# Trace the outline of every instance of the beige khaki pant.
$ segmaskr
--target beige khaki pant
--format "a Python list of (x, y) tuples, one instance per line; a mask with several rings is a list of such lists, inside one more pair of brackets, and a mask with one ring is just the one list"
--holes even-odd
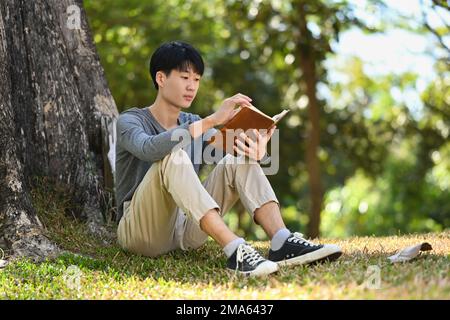
[(239, 198), (247, 211), (253, 215), (255, 210), (268, 202), (273, 201), (279, 203), (271, 186), (258, 163), (244, 163), (236, 164), (236, 158), (229, 154), (221, 160), (202, 184), (196, 173), (189, 157), (185, 151), (181, 149), (171, 153), (161, 160), (152, 165), (139, 185), (130, 201), (124, 204), (124, 214), (118, 225), (118, 241), (122, 248), (138, 254), (154, 257), (179, 248), (185, 250), (198, 248), (206, 242), (208, 236), (199, 228), (199, 222), (205, 213), (212, 209), (217, 208), (221, 215), (229, 211)]

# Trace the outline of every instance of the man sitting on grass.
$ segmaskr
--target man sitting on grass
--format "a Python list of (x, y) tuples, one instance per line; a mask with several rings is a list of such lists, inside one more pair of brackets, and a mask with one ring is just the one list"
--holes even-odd
[[(276, 128), (265, 134), (257, 134), (257, 142), (244, 135), (245, 143), (238, 141), (234, 147), (237, 155), (255, 160), (239, 164), (235, 156), (228, 154), (220, 160), (203, 184), (198, 177), (200, 165), (192, 160), (202, 156), (206, 143), (201, 144), (202, 148), (193, 148), (188, 152), (178, 148), (180, 141), (174, 138), (182, 129), (187, 133), (191, 144), (214, 132), (214, 127), (224, 124), (234, 115), (236, 106), (251, 106), (251, 99), (240, 93), (225, 99), (217, 111), (204, 119), (197, 115), (183, 111), (189, 108), (197, 93), (204, 70), (204, 63), (198, 51), (187, 43), (177, 41), (164, 44), (157, 49), (151, 57), (150, 73), (158, 95), (150, 107), (128, 109), (120, 115), (117, 126), (116, 167), (116, 193), (119, 213), (118, 240), (121, 247), (134, 253), (155, 257), (180, 248), (184, 250), (200, 248), (210, 235), (221, 246), (228, 259), (227, 267), (246, 275), (265, 275), (278, 271), (278, 265), (295, 265), (327, 259), (331, 260), (341, 256), (341, 249), (334, 245), (316, 245), (306, 240), (298, 233), (291, 233), (286, 227), (281, 216), (279, 203), (269, 182), (258, 163), (266, 153), (266, 146)], [(272, 241), (268, 259), (261, 256), (254, 248), (232, 232), (223, 221), (222, 216), (229, 211), (239, 198), (254, 220), (262, 227)]]

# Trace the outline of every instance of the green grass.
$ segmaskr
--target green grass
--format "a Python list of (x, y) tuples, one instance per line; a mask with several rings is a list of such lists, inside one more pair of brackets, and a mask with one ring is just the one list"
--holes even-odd
[[(84, 225), (62, 215), (63, 205), (55, 199), (49, 199), (35, 195), (39, 216), (47, 228), (47, 235), (67, 251), (58, 258), (35, 264), (27, 260), (14, 261), (0, 271), (0, 299), (450, 299), (450, 265), (449, 260), (450, 232), (384, 237), (355, 237), (343, 240), (323, 239), (319, 242), (336, 243), (343, 248), (344, 254), (338, 261), (312, 266), (300, 266), (281, 269), (277, 274), (264, 278), (247, 278), (230, 273), (224, 269), (225, 259), (219, 246), (211, 241), (199, 250), (187, 252), (177, 251), (162, 257), (153, 259), (135, 255), (124, 251), (115, 244), (105, 244), (104, 240), (90, 236)], [(398, 248), (426, 241), (433, 245), (433, 250), (408, 263), (392, 264), (387, 260)], [(376, 265), (380, 268), (381, 288), (371, 289), (366, 287), (368, 267)], [(74, 265), (80, 270), (79, 285), (66, 279)], [(268, 250), (268, 242), (253, 242), (265, 254)]]

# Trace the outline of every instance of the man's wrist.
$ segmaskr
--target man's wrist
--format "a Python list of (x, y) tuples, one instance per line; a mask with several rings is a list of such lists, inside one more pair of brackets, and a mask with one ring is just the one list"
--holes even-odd
[(216, 126), (216, 124), (214, 119), (211, 115), (209, 116), (205, 118), (204, 117), (205, 126), (209, 129), (210, 129)]
[(265, 165), (269, 163), (270, 163), (271, 159), (269, 154), (266, 152), (268, 151), (266, 151), (264, 156), (259, 160), (258, 161), (259, 164), (261, 164)]

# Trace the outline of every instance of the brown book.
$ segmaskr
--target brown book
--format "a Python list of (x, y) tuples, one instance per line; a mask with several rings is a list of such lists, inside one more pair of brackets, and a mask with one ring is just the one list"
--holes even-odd
[(222, 126), (217, 134), (211, 138), (210, 143), (214, 142), (217, 139), (221, 139), (223, 143), (217, 143), (228, 153), (236, 155), (233, 149), (235, 139), (240, 139), (238, 136), (240, 132), (246, 133), (254, 140), (256, 139), (250, 129), (264, 130), (268, 131), (280, 121), (290, 110), (284, 110), (280, 113), (272, 117), (271, 117), (254, 107), (243, 106), (229, 121)]

